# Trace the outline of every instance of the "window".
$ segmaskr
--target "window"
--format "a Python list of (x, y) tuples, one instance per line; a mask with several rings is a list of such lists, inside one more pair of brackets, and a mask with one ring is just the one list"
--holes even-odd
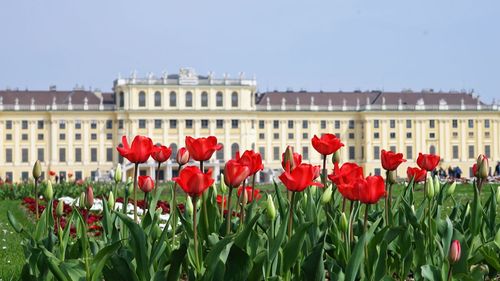
[(309, 147), (305, 146), (303, 146), (302, 149), (302, 156), (304, 160), (308, 160), (309, 158)]
[(66, 128), (66, 124), (65, 121), (60, 121), (59, 124), (59, 129), (65, 129)]
[(6, 123), (6, 129), (12, 129), (12, 121), (11, 120), (7, 120)]
[(406, 128), (412, 128), (412, 120), (406, 120)]
[(42, 148), (38, 148), (37, 151), (37, 159), (42, 162), (44, 162), (44, 149)]
[(185, 98), (186, 98), (185, 102), (185, 106), (188, 107), (192, 107), (193, 105), (193, 97), (192, 92), (188, 91), (186, 94)]
[(169, 106), (172, 107), (176, 107), (177, 105), (176, 92), (172, 91), (171, 93), (170, 91), (169, 98)]
[(154, 128), (157, 129), (161, 129), (162, 127), (162, 120), (160, 119), (155, 119), (154, 122)]
[(106, 120), (106, 129), (112, 129), (113, 127), (113, 121), (111, 120)]
[(124, 107), (124, 92), (120, 92), (119, 95), (119, 107), (122, 108)]
[(82, 179), (82, 171), (75, 171), (75, 180), (78, 180)]
[(28, 140), (28, 134), (22, 134), (22, 140), (24, 141)]
[(348, 150), (349, 158), (350, 160), (354, 160), (355, 158), (355, 147), (353, 146), (349, 146)]
[(21, 177), (22, 181), (28, 181), (29, 179), (29, 172), (24, 171), (21, 173)]
[(13, 162), (12, 157), (12, 149), (10, 148), (6, 148), (5, 153), (5, 162), (7, 163), (11, 163)]
[(364, 146), (361, 146), (361, 159), (363, 160), (365, 156), (364, 157), (365, 153)]
[(224, 127), (224, 120), (219, 119), (217, 120), (216, 121), (216, 126), (219, 130), (220, 129)]
[(468, 121), (468, 127), (470, 128), (474, 128), (474, 120), (470, 119)]
[(172, 130), (173, 129), (177, 128), (177, 120), (169, 120), (169, 126)]
[(457, 138), (458, 136), (458, 132), (453, 132), (452, 134), (453, 138)]
[(12, 180), (13, 176), (13, 173), (11, 172), (6, 172), (6, 181), (11, 180)]
[(348, 137), (349, 135), (349, 139), (354, 139), (355, 138), (355, 134), (353, 133), (349, 133)]
[(292, 133), (288, 133), (288, 139), (293, 139), (294, 138), (294, 134)]
[(452, 128), (458, 128), (458, 120), (457, 119), (453, 119), (452, 122)]
[(81, 134), (80, 133), (76, 133), (75, 136), (75, 140), (81, 140)]
[(435, 120), (429, 120), (429, 128), (435, 128)]
[(468, 134), (469, 138), (473, 138), (474, 136), (474, 132), (469, 132)]
[(185, 120), (185, 125), (187, 129), (189, 129), (193, 128), (193, 121), (192, 119), (189, 119)]
[(81, 121), (75, 121), (75, 129), (81, 129)]
[(66, 162), (66, 149), (64, 148), (59, 148), (59, 162)]
[(303, 139), (308, 139), (308, 133), (303, 133), (303, 136), (302, 134)]
[(139, 129), (145, 129), (146, 127), (146, 120), (144, 119), (139, 119), (138, 121), (138, 125)]
[(339, 120), (335, 120), (334, 125), (335, 129), (340, 129), (340, 121)]
[(452, 155), (453, 159), (459, 159), (459, 152), (458, 145), (453, 145), (452, 148)]
[(263, 147), (259, 147), (259, 153), (261, 156), (263, 161), (264, 159), (265, 161), (265, 148)]
[(206, 92), (202, 92), (201, 97), (201, 107), (208, 107), (208, 93)]
[(239, 126), (239, 120), (237, 120), (233, 119), (232, 121), (231, 119), (231, 126), (233, 129), (237, 129)]
[(208, 128), (208, 124), (209, 124), (208, 120), (204, 119), (202, 120), (201, 121), (201, 127), (205, 129)]
[(355, 128), (355, 124), (354, 120), (349, 120), (349, 121), (348, 125), (349, 129), (354, 129)]
[(376, 160), (380, 159), (380, 147), (378, 146), (374, 146), (373, 149), (374, 155), (374, 159)]
[(273, 139), (276, 139), (274, 140), (279, 139), (279, 133), (274, 133), (273, 135)]
[(238, 107), (238, 94), (237, 92), (233, 92), (231, 95), (231, 106), (234, 107)]
[(12, 134), (6, 134), (6, 140), (12, 140)]
[(374, 135), (374, 139), (379, 139), (379, 134), (380, 136), (379, 132), (375, 132)]
[(469, 159), (474, 159), (475, 157), (474, 145), (469, 145), (468, 148), (468, 153)]
[(118, 120), (118, 129), (123, 129), (124, 127), (124, 120)]
[(413, 159), (413, 153), (412, 146), (406, 146), (406, 158), (409, 159)]
[(429, 154), (434, 155), (436, 154), (436, 149), (434, 145), (431, 145), (429, 148)]
[(380, 176), (381, 174), (381, 169), (379, 168), (375, 168), (374, 171), (374, 175), (376, 176)]
[(238, 151), (239, 153), (239, 145), (237, 143), (233, 143), (231, 146), (231, 156), (233, 159)]
[(222, 149), (221, 149), (217, 151), (216, 152), (216, 159), (219, 160), (224, 160), (224, 146), (220, 143), (218, 144), (222, 146)]
[(91, 158), (90, 156), (91, 160), (89, 161), (93, 162), (97, 162), (97, 148), (91, 148), (90, 152), (91, 154)]
[(278, 147), (273, 147), (273, 160), (280, 160), (280, 148)]
[(28, 121), (26, 120), (22, 120), (21, 125), (22, 129), (28, 129)]
[(485, 138), (490, 138), (490, 132), (485, 132), (485, 135), (484, 133)]
[(91, 121), (91, 129), (96, 129), (97, 127), (97, 122), (95, 121)]
[(379, 128), (380, 127), (379, 120), (374, 120), (374, 128)]
[(176, 143), (171, 143), (169, 147), (172, 149), (172, 153), (170, 157), (170, 159), (175, 160), (177, 155), (177, 147)]
[(410, 139), (411, 137), (412, 139), (412, 133), (411, 132), (407, 132), (406, 135), (406, 137)]
[(21, 162), (25, 163), (29, 162), (28, 157), (28, 149), (26, 148), (22, 148), (21, 151), (22, 156), (21, 158)]
[(302, 127), (303, 129), (307, 129), (308, 127), (308, 121), (304, 120), (302, 122)]
[(106, 161), (109, 162), (113, 162), (113, 148), (106, 148)]
[(396, 137), (396, 133), (395, 132), (391, 132), (390, 134), (390, 138), (393, 139), (397, 138)]
[(259, 139), (265, 139), (265, 137), (264, 133), (259, 133)]
[(321, 128), (322, 129), (326, 129), (326, 121), (325, 120), (321, 120), (320, 124)]
[(65, 140), (66, 139), (65, 135), (66, 136), (64, 133), (60, 133), (62, 134), (59, 134), (59, 139), (61, 140)]
[(279, 127), (279, 121), (278, 120), (274, 120), (273, 123), (273, 127), (274, 129), (278, 129)]
[(395, 153), (396, 151), (396, 146), (390, 146), (390, 151)]
[(390, 120), (390, 128), (395, 128), (395, 120)]
[(264, 129), (265, 125), (265, 122), (263, 120), (259, 120), (259, 129)]
[(429, 138), (434, 139), (435, 137), (435, 133), (429, 133)]
[(82, 152), (81, 148), (75, 148), (75, 162), (82, 162), (82, 156), (81, 158)]
[(38, 120), (37, 123), (37, 128), (39, 129), (43, 129), (44, 127), (44, 121), (42, 120)]
[(222, 107), (223, 105), (223, 96), (222, 92), (217, 92), (216, 95), (216, 106), (218, 107)]
[(294, 127), (294, 121), (290, 120), (288, 122), (288, 127), (289, 129), (293, 129)]
[(490, 121), (491, 120), (488, 119), (484, 120), (484, 128), (490, 128)]
[(490, 158), (491, 150), (491, 149), (490, 145), (485, 145), (484, 149), (484, 153), (486, 157)]
[(154, 103), (155, 107), (161, 107), (162, 103), (162, 101), (161, 92), (157, 91), (156, 93), (155, 91), (154, 98)]
[(139, 107), (145, 107), (146, 105), (146, 95), (144, 91), (140, 91), (142, 92), (139, 92), (139, 97), (138, 95), (139, 101), (138, 101), (139, 103)]
[(44, 138), (44, 134), (38, 134), (37, 137), (38, 140), (43, 140)]

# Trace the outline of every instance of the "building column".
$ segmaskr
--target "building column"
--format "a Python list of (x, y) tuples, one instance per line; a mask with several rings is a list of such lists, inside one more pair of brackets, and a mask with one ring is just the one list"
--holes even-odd
[[(30, 132), (29, 136), (30, 142), (30, 152), (29, 161), (31, 164), (32, 165), (37, 160), (36, 146), (35, 148), (36, 139), (36, 135), (35, 131), (36, 125), (36, 121), (32, 120), (30, 121), (29, 122), (29, 128)], [(4, 136), (2, 135), (0, 134), (0, 136)]]
[(168, 124), (167, 120), (162, 120), (162, 129), (163, 137), (163, 141), (162, 141), (165, 146), (169, 146), (168, 137), (168, 130), (169, 130), (167, 126)]
[[(51, 126), (50, 131), (51, 133), (50, 138), (49, 140), (51, 149), (50, 150), (50, 156), (51, 154), (50, 160), (50, 164), (53, 165), (58, 162), (57, 157), (57, 121), (52, 119), (49, 121)], [(86, 134), (84, 134), (84, 136), (89, 136)]]
[(449, 137), (449, 135), (446, 135), (445, 132), (446, 120), (439, 119), (438, 122), (438, 132), (437, 137), (439, 138), (438, 141), (439, 143), (437, 153), (439, 155), (442, 157), (444, 156), (445, 147), (444, 136)]
[[(365, 155), (366, 161), (367, 163), (373, 161), (373, 149), (372, 140), (373, 136), (372, 131), (372, 124), (371, 120), (366, 120), (365, 123)], [(343, 149), (344, 151), (347, 149)]]
[(265, 120), (265, 124), (266, 132), (265, 134), (266, 138), (266, 143), (265, 150), (266, 156), (265, 154), (266, 159), (265, 163), (270, 163), (273, 161), (272, 148), (272, 141), (273, 137), (272, 132), (272, 120)]
[(5, 159), (4, 155), (5, 153), (5, 149), (3, 143), (3, 139), (5, 135), (4, 128), (4, 123), (6, 123), (2, 120), (1, 122), (0, 120), (0, 150), (1, 148), (0, 155), (0, 163), (5, 163)]
[(172, 166), (173, 164), (171, 160), (169, 160), (171, 159), (167, 160), (166, 169), (166, 180), (171, 180), (172, 178)]
[(480, 154), (484, 154), (483, 134), (483, 128), (484, 124), (483, 120), (477, 120), (476, 125), (477, 123), (477, 128), (476, 133), (477, 131), (477, 136), (476, 138), (477, 142), (475, 152), (476, 155), (474, 156), (478, 156)]
[(182, 147), (185, 145), (184, 132), (185, 120), (183, 120), (179, 119), (178, 121), (177, 119), (178, 127), (177, 125), (178, 135), (178, 140), (177, 144), (178, 148)]
[(72, 165), (74, 164), (74, 150), (73, 146), (74, 142), (74, 135), (73, 131), (74, 127), (74, 122), (73, 120), (69, 120), (65, 123), (67, 123), (68, 132), (67, 137), (68, 145), (67, 150), (68, 156), (67, 154), (67, 159), (69, 164)]
[[(500, 120), (491, 120), (493, 128), (492, 143), (491, 154), (492, 158), (496, 160), (496, 161), (500, 161), (500, 142), (499, 138), (500, 134), (499, 129), (500, 131)], [(2, 135), (1, 132), (0, 135)]]
[(224, 139), (224, 144), (223, 142), (224, 148), (224, 159), (231, 159), (231, 149), (230, 136), (231, 124), (230, 120), (225, 119), (224, 122), (224, 134), (225, 132)]
[(90, 128), (89, 130), (90, 125), (90, 121), (88, 120), (82, 120), (83, 132), (83, 141), (82, 158), (84, 166), (89, 164), (90, 152), (89, 142)]
[(467, 161), (468, 156), (467, 151), (466, 141), (467, 137), (467, 129), (466, 124), (467, 120), (462, 120), (464, 119), (460, 120), (461, 129), (460, 136), (460, 152), (459, 159), (461, 159), (461, 161)]

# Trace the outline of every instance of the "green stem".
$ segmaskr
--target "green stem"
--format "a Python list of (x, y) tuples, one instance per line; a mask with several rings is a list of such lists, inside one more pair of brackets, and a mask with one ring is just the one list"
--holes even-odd
[[(202, 194), (202, 199), (203, 215), (205, 227), (207, 230), (209, 227), (208, 218), (206, 202), (207, 196), (204, 194)], [(203, 174), (204, 172), (204, 170), (203, 161), (200, 161), (200, 169)]]
[(232, 194), (233, 188), (231, 187), (229, 187), (229, 191), (227, 203), (228, 206), (227, 207), (228, 211), (226, 219), (226, 235), (230, 235), (229, 234), (231, 230), (231, 218), (232, 216), (231, 211), (232, 213), (231, 204)]
[(450, 281), (452, 280), (452, 265), (450, 264), (447, 276), (447, 280)]
[(388, 221), (389, 225), (392, 225), (392, 191), (393, 185), (394, 184), (390, 183), (388, 189), (389, 187), (388, 200)]
[(159, 174), (161, 166), (161, 164), (162, 163), (158, 162), (158, 166), (156, 170), (155, 177), (155, 190), (156, 190), (158, 186)]
[(134, 194), (134, 220), (137, 224), (138, 221), (137, 212), (137, 183), (138, 169), (139, 163), (135, 163), (134, 176), (134, 186), (133, 190)]
[(39, 209), (38, 204), (39, 206), (38, 199), (38, 179), (35, 179), (34, 186), (35, 194), (34, 198), (35, 196), (35, 202), (36, 216), (36, 220), (40, 219), (39, 218)]
[(194, 242), (195, 260), (195, 262), (197, 266), (199, 262), (198, 251), (198, 246), (197, 227), (197, 196), (195, 196), (190, 199), (192, 199), (192, 203), (194, 207), (193, 210), (193, 226)]
[(295, 192), (292, 192), (291, 195), (290, 206), (289, 217), (288, 232), (288, 236), (289, 240), (291, 239), (293, 227), (293, 210), (294, 206)]

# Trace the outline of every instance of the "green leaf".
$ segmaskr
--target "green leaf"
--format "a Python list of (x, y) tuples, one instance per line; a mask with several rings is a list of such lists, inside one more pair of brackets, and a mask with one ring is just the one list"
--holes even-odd
[(451, 245), (451, 241), (453, 233), (453, 227), (452, 223), (448, 217), (446, 217), (445, 229), (441, 238), (443, 250), (443, 255), (442, 259), (444, 260), (448, 257), (449, 251)]
[(474, 197), (471, 208), (471, 222), (470, 220), (471, 228), (471, 232), (470, 241), (478, 234), (480, 230), (482, 210), (481, 205), (480, 199), (479, 192), (476, 186), (476, 184), (475, 183), (473, 187), (474, 191)]
[(221, 261), (225, 263), (227, 256), (226, 256), (221, 259), (221, 253), (227, 248), (231, 247), (233, 243), (233, 235), (230, 235), (219, 241), (212, 249), (205, 258), (205, 262), (206, 270), (204, 276), (204, 280), (212, 280), (212, 277), (216, 270), (218, 262)]
[(426, 279), (430, 281), (442, 281), (442, 278), (440, 270), (436, 267), (432, 265), (425, 265), (421, 267), (422, 272), (422, 276)]
[(121, 241), (120, 241), (105, 247), (99, 251), (92, 261), (92, 269), (91, 280), (93, 281), (102, 280), (102, 271), (107, 262), (109, 257), (116, 252), (116, 251), (121, 245)]
[(324, 243), (320, 243), (313, 249), (311, 253), (307, 256), (302, 265), (303, 272), (305, 280), (324, 281), (325, 279), (325, 271), (323, 258), (324, 250)]
[(286, 245), (283, 250), (284, 257), (283, 260), (283, 273), (287, 272), (293, 265), (296, 262), (300, 252), (308, 229), (313, 223), (309, 222), (300, 226), (299, 228)]
[(246, 250), (249, 238), (249, 237), (254, 226), (261, 214), (259, 213), (258, 213), (247, 223), (243, 229), (236, 237), (234, 243), (240, 247), (241, 248)]
[(356, 280), (356, 278), (361, 262), (362, 262), (364, 253), (363, 252), (366, 238), (366, 234), (365, 232), (359, 239), (355, 246), (347, 265), (345, 275), (345, 280), (348, 281), (352, 281)]
[(14, 229), (17, 233), (21, 233), (23, 231), (23, 227), (22, 226), (17, 220), (11, 211), (12, 210), (8, 210), (7, 213), (7, 215), (9, 222)]
[(183, 262), (187, 253), (187, 247), (186, 243), (182, 243), (179, 248), (173, 251), (172, 254), (171, 258), (171, 262), (166, 281), (174, 281), (179, 280), (181, 269), (182, 262)]
[(380, 246), (380, 250), (375, 270), (375, 275), (374, 280), (380, 280), (386, 275), (387, 249), (388, 242), (384, 240), (383, 240)]
[(226, 269), (224, 276), (224, 281), (235, 281), (246, 280), (252, 268), (252, 261), (249, 255), (243, 250), (235, 244), (231, 248), (225, 267)]
[[(270, 240), (269, 262), (272, 262), (276, 257), (286, 236), (288, 221), (287, 219), (280, 220), (281, 222), (277, 235), (274, 239), (270, 239)], [(280, 218), (285, 218), (288, 216), (284, 216)]]

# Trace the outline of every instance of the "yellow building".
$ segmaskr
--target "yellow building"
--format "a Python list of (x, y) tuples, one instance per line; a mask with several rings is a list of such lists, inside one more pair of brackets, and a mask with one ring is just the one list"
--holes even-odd
[[(379, 157), (382, 149), (402, 152), (408, 160), (399, 170), (402, 177), (407, 166), (414, 166), (419, 152), (440, 154), (443, 159), (442, 168), (459, 166), (467, 178), (470, 174), (469, 168), (479, 153), (484, 153), (495, 161), (500, 160), (500, 106), (483, 104), (475, 94), (465, 92), (447, 93), (425, 91), (382, 92), (378, 91), (362, 92), (274, 92), (258, 93), (256, 79), (247, 79), (241, 74), (235, 78), (197, 75), (193, 69), (183, 68), (176, 74), (138, 78), (135, 74), (127, 78), (119, 78), (114, 81), (113, 94), (79, 89), (68, 91), (32, 91), (12, 90), (0, 91), (0, 176), (16, 181), (29, 178), (33, 161), (41, 159), (45, 171), (53, 170), (64, 180), (70, 172), (76, 178), (107, 179), (116, 162), (123, 163), (123, 167), (130, 175), (132, 165), (119, 157), (115, 147), (120, 144), (122, 135), (132, 137), (138, 134), (150, 136), (154, 143), (161, 143), (176, 149), (184, 145), (184, 138), (188, 135), (197, 137), (215, 135), (225, 148), (215, 154), (206, 166), (214, 168), (215, 176), (219, 174), (221, 164), (240, 150), (254, 149), (262, 154), (266, 168), (257, 179), (262, 182), (279, 173), (281, 154), (287, 145), (291, 145), (309, 162), (320, 164), (320, 157), (312, 148), (310, 140), (314, 134), (335, 133), (343, 140), (342, 161), (355, 161), (363, 166), (366, 174), (379, 174), (381, 169)], [(169, 179), (176, 174), (176, 164), (170, 161), (161, 168), (160, 179)], [(154, 174), (155, 162), (142, 164), (141, 174)]]

